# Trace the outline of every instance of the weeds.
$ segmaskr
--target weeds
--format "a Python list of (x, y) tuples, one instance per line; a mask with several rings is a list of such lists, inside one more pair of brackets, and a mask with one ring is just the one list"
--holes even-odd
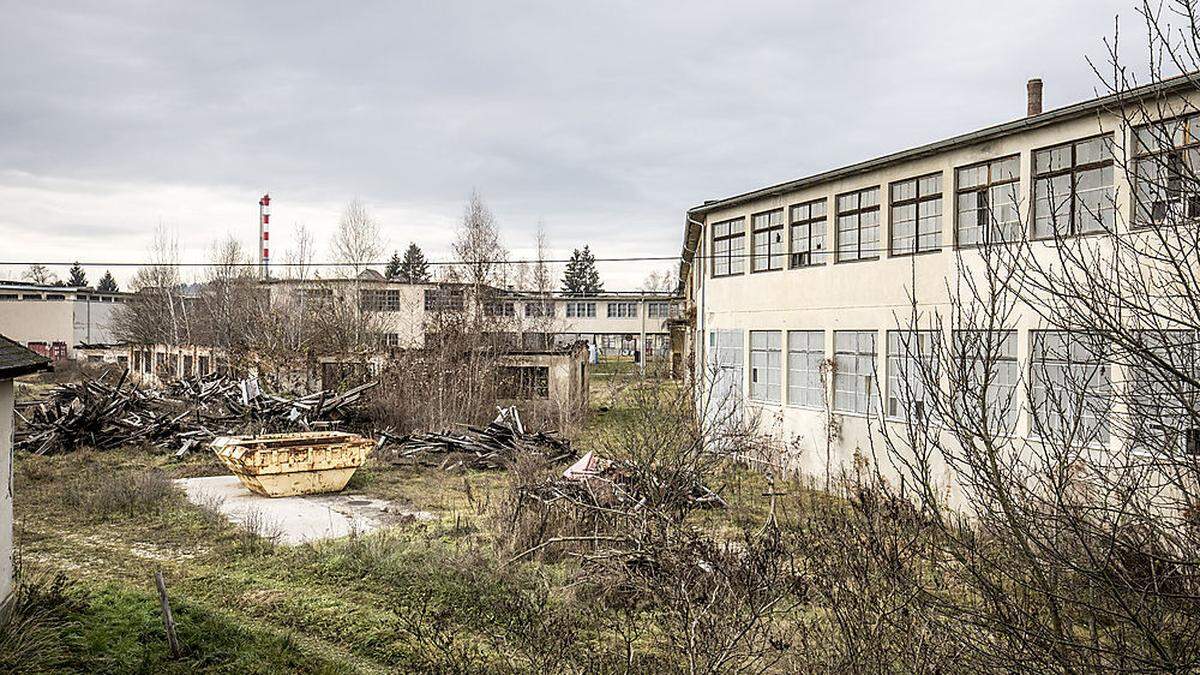
[(97, 517), (122, 516), (128, 517), (161, 512), (165, 505), (177, 496), (176, 488), (163, 474), (153, 471), (123, 471), (114, 473), (106, 472), (97, 472), (67, 481), (61, 492), (62, 499), (67, 506)]

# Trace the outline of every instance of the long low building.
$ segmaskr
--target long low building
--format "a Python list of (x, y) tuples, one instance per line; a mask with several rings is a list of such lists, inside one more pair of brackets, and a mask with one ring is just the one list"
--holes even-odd
[(388, 280), (371, 271), (353, 279), (277, 279), (266, 282), (271, 291), (271, 301), (283, 306), (306, 307), (332, 302), (356, 304), (360, 309), (373, 315), (375, 327), (381, 332), (386, 346), (402, 348), (424, 346), (427, 328), (438, 313), (466, 311), (477, 300), (485, 316), (495, 320), (494, 327), (497, 332), (546, 334), (555, 343), (563, 345), (584, 341), (596, 346), (602, 356), (633, 356), (636, 350), (654, 357), (665, 357), (670, 351), (669, 320), (679, 316), (681, 300), (675, 293), (643, 291), (605, 293), (585, 296), (569, 296), (556, 292), (543, 296), (536, 293), (489, 288), (485, 299), (473, 299), (471, 286), (446, 283), (408, 283)]
[[(901, 392), (920, 385), (905, 379), (907, 329), (915, 296), (918, 311), (930, 317), (949, 307), (948, 291), (966, 268), (980, 267), (981, 252), (1024, 239), (1039, 255), (1054, 256), (1055, 241), (1128, 230), (1131, 223), (1161, 222), (1165, 214), (1200, 214), (1194, 195), (1155, 189), (1133, 172), (1188, 164), (1200, 145), (1195, 86), (1187, 77), (1042, 113), (1040, 80), (1029, 82), (1029, 115), (1015, 121), (704, 204), (687, 210), (681, 268), (697, 380), (707, 401), (730, 400), (756, 414), (762, 432), (777, 439), (793, 465), (812, 476), (852, 464), (855, 457), (881, 447), (878, 421), (902, 423)], [(996, 395), (1012, 401), (1012, 426), (1021, 437), (1034, 434), (1030, 410), (1040, 410), (1064, 377), (1085, 376), (1096, 385), (1086, 394), (1096, 419), (1085, 420), (1101, 446), (1121, 447), (1105, 420), (1117, 374), (1104, 363), (1090, 363), (1071, 347), (1078, 337), (1046, 325), (1038, 313), (1019, 308), (1008, 320), (1000, 348)], [(1179, 132), (1173, 139), (1145, 141), (1153, 130), (1129, 124), (1125, 107), (1148, 97)], [(1053, 424), (1073, 423), (1069, 414)]]
[(87, 344), (104, 344), (114, 342), (112, 319), (114, 311), (128, 296), (122, 293), (101, 292), (88, 287), (64, 287), (0, 280), (0, 333), (42, 355), (57, 360), (77, 357), (77, 347)]

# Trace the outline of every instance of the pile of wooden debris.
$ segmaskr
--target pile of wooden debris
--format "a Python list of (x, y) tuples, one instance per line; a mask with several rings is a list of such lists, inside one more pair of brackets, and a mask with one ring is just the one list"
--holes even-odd
[(217, 376), (177, 382), (163, 392), (143, 389), (128, 381), (126, 372), (112, 385), (103, 378), (59, 385), (44, 399), (23, 404), (19, 411), (15, 448), (40, 455), (70, 452), (82, 447), (105, 449), (148, 443), (174, 451), (178, 458), (218, 436), (279, 431), (328, 429), (356, 416), (355, 405), (374, 382), (337, 394), (324, 391), (293, 398), (262, 393), (252, 381), (236, 381)]
[(550, 463), (561, 463), (577, 457), (568, 440), (560, 438), (552, 432), (526, 433), (515, 407), (499, 409), (498, 417), (484, 428), (466, 425), (462, 431), (442, 433), (420, 433), (396, 437), (386, 432), (381, 435), (379, 447), (388, 450), (382, 454), (395, 463), (418, 464), (451, 470), (463, 468), (482, 470), (494, 470), (508, 468), (519, 453), (537, 456)]

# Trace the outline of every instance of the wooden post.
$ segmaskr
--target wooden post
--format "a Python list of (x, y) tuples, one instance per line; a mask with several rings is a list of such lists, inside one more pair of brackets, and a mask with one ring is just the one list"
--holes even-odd
[(165, 580), (162, 571), (160, 570), (155, 573), (155, 581), (159, 595), (163, 617), (164, 625), (170, 649), (172, 658), (177, 659), (180, 657), (180, 649), (175, 629), (175, 625), (168, 598)]

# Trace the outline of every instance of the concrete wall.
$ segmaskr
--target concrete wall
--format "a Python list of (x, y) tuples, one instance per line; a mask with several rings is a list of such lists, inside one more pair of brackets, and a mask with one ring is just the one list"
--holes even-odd
[(3, 488), (0, 492), (0, 609), (4, 606), (12, 591), (13, 579), (13, 465), (13, 449), (15, 388), (12, 380), (0, 380), (0, 477), (3, 481)]
[[(697, 371), (705, 368), (709, 332), (731, 329), (742, 330), (743, 375), (742, 392), (750, 392), (750, 330), (781, 331), (784, 339), (781, 377), (782, 401), (776, 404), (746, 400), (747, 409), (759, 417), (762, 430), (795, 447), (792, 460), (797, 467), (816, 476), (825, 473), (825, 411), (787, 402), (787, 331), (824, 330), (825, 358), (833, 358), (834, 330), (876, 330), (878, 385), (886, 383), (886, 330), (906, 326), (910, 314), (909, 293), (914, 291), (923, 312), (936, 311), (949, 306), (946, 284), (958, 274), (956, 265), (961, 259), (969, 269), (980, 266), (976, 249), (956, 249), (955, 168), (1019, 153), (1021, 213), (1027, 227), (1032, 190), (1031, 159), (1035, 149), (1113, 132), (1118, 146), (1126, 146), (1126, 134), (1115, 117), (1107, 116), (1070, 121), (882, 168), (858, 176), (832, 181), (706, 214), (699, 252), (688, 281), (689, 305), (697, 310), (693, 336)], [(784, 270), (755, 272), (748, 257), (742, 275), (713, 278), (710, 260), (711, 224), (736, 217), (746, 218), (746, 254), (753, 249), (751, 215), (775, 208), (785, 208), (785, 241), (787, 234), (787, 207), (821, 197), (827, 198), (826, 249), (830, 252), (824, 264), (812, 267)], [(886, 249), (890, 238), (889, 183), (942, 172), (942, 246), (940, 251), (892, 257)], [(835, 263), (836, 195), (868, 187), (880, 187), (880, 252), (878, 260)], [(863, 414), (839, 413), (843, 431), (832, 447), (833, 465), (846, 466), (857, 453), (883, 452), (879, 434)], [(1018, 361), (1027, 375), (1030, 346), (1029, 330), (1044, 327), (1031, 312), (1018, 310), (1011, 327), (1018, 330)], [(1127, 222), (1131, 212), (1129, 183), (1118, 162), (1113, 171), (1119, 222)], [(1017, 427), (1023, 432), (1029, 429), (1028, 415), (1023, 411)], [(1041, 255), (1051, 255), (1050, 244), (1035, 244)]]
[[(0, 333), (24, 345), (34, 342), (54, 343), (59, 342), (66, 345), (68, 358), (75, 358), (75, 347), (82, 343), (111, 343), (116, 341), (112, 331), (112, 316), (121, 303), (96, 299), (109, 296), (97, 296), (87, 293), (58, 288), (57, 292), (21, 293), (15, 290), (0, 287), (4, 295), (17, 295), (23, 299), (0, 301)], [(66, 299), (34, 299), (47, 295), (65, 295)]]

